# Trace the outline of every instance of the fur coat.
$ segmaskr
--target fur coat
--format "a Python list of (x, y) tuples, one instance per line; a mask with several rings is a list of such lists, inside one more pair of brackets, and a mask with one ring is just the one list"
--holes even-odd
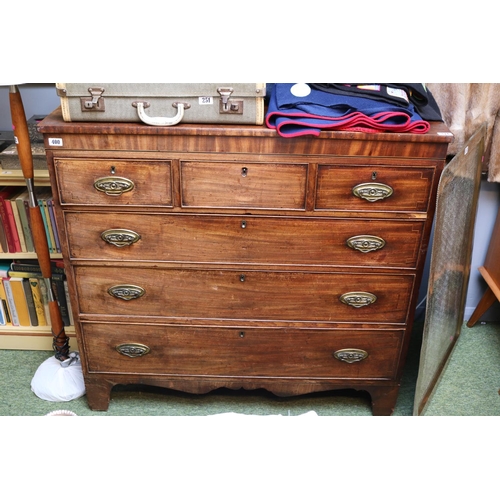
[(494, 83), (428, 83), (427, 86), (440, 108), (444, 121), (454, 135), (454, 142), (449, 145), (449, 155), (455, 155), (483, 122), (487, 122), (487, 134), (485, 146), (485, 157), (484, 168), (488, 174), (488, 182), (500, 182), (500, 84)]

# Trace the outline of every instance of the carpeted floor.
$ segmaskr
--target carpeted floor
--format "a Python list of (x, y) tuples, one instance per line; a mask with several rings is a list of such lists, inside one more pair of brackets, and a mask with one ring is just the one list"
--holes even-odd
[[(159, 388), (143, 386), (118, 386), (113, 389), (108, 412), (94, 412), (89, 409), (85, 396), (71, 402), (59, 403), (48, 402), (40, 399), (31, 391), (30, 382), (38, 366), (53, 354), (46, 351), (26, 351), (0, 350), (0, 416), (42, 416), (55, 410), (69, 410), (80, 416), (200, 416), (227, 413), (235, 413), (249, 415), (271, 415), (296, 416), (311, 413), (320, 416), (371, 416), (370, 398), (366, 393), (353, 391), (336, 391), (286, 398), (277, 397), (266, 391), (241, 391), (219, 390), (203, 395), (193, 395)], [(428, 416), (500, 416), (500, 324), (490, 323), (469, 328), (464, 325), (449, 363), (426, 411)], [(413, 400), (418, 367), (422, 325), (418, 323), (415, 327), (398, 401), (394, 412), (394, 416), (411, 416), (413, 412)]]

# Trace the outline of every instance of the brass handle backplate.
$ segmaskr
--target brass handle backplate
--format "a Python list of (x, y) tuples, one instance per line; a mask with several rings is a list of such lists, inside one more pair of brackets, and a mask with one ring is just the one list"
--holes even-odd
[(368, 357), (368, 352), (364, 350), (360, 349), (352, 348), (348, 348), (346, 349), (342, 349), (337, 351), (332, 354), (337, 360), (348, 363), (353, 363), (362, 361)]
[(357, 308), (359, 308), (373, 304), (377, 299), (375, 295), (369, 292), (348, 292), (340, 295), (340, 301), (345, 304)]
[(137, 343), (125, 343), (116, 346), (115, 349), (121, 354), (133, 358), (143, 356), (150, 352), (150, 348), (145, 345)]
[(135, 243), (141, 239), (141, 235), (136, 232), (132, 230), (124, 229), (109, 229), (101, 233), (101, 237), (104, 241), (117, 247), (129, 246)]
[(347, 246), (355, 250), (365, 253), (382, 249), (386, 243), (384, 239), (377, 236), (367, 235), (358, 235), (349, 238), (346, 242)]
[(102, 192), (110, 196), (119, 196), (124, 193), (128, 192), (134, 189), (135, 186), (133, 181), (129, 179), (121, 177), (111, 176), (98, 178), (94, 183), (94, 187), (97, 191)]
[(117, 285), (113, 286), (108, 289), (108, 293), (112, 296), (126, 301), (131, 300), (137, 299), (141, 297), (145, 294), (145, 290), (141, 286), (126, 284), (121, 285)]
[(358, 197), (371, 202), (379, 201), (389, 197), (393, 194), (393, 188), (385, 184), (379, 183), (363, 183), (355, 186), (352, 190), (353, 194)]

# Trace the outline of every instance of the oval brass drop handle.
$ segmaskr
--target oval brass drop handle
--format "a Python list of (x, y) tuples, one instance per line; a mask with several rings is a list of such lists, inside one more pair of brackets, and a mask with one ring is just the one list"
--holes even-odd
[(347, 239), (346, 243), (349, 248), (365, 253), (382, 249), (385, 246), (386, 242), (383, 238), (377, 236), (369, 235), (356, 235), (358, 236), (353, 236)]
[(120, 248), (125, 246), (129, 246), (135, 243), (141, 239), (141, 235), (136, 232), (132, 230), (124, 229), (109, 229), (102, 232), (101, 237), (106, 243), (111, 244), (115, 246)]
[(352, 307), (359, 308), (367, 306), (372, 304), (378, 299), (375, 295), (369, 292), (360, 292), (356, 291), (354, 292), (348, 292), (341, 295), (339, 299), (342, 303)]
[(122, 177), (112, 176), (108, 176), (97, 179), (94, 183), (94, 187), (97, 191), (102, 192), (110, 196), (119, 196), (124, 193), (133, 190), (135, 186), (133, 181), (129, 179)]
[(342, 349), (337, 351), (332, 354), (337, 360), (351, 364), (352, 363), (358, 362), (362, 361), (368, 357), (368, 352), (364, 350), (355, 348), (348, 348)]
[(121, 354), (133, 358), (143, 356), (150, 352), (150, 348), (144, 344), (134, 343), (123, 343), (125, 344), (120, 344), (114, 347)]
[(393, 194), (393, 188), (385, 184), (379, 183), (363, 183), (355, 186), (352, 190), (353, 194), (359, 198), (363, 199), (370, 202), (374, 202), (379, 201), (385, 199), (389, 197)]
[(108, 289), (108, 293), (112, 296), (126, 301), (137, 299), (141, 297), (145, 294), (145, 290), (141, 287), (136, 285), (126, 284), (112, 286)]

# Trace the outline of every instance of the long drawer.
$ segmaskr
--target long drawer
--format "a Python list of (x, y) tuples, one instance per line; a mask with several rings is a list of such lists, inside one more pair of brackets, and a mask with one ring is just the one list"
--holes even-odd
[(402, 331), (345, 331), (323, 330), (215, 328), (196, 328), (184, 326), (156, 326), (140, 324), (100, 323), (83, 323), (88, 369), (93, 372), (175, 375), (272, 377), (351, 378), (389, 378), (394, 376), (401, 346)]
[(81, 314), (92, 314), (148, 316), (175, 318), (203, 318), (290, 321), (349, 322), (376, 322), (402, 324), (406, 321), (414, 278), (413, 274), (353, 274), (309, 272), (266, 272), (262, 271), (194, 270), (107, 267), (95, 266), (74, 266)]
[(126, 260), (148, 260), (191, 263), (231, 263), (246, 264), (372, 266), (416, 268), (424, 222), (420, 221), (379, 221), (317, 218), (296, 218), (213, 216), (196, 216), (157, 214), (86, 213), (68, 212), (65, 217), (68, 230), (69, 246), (71, 258), (121, 261)]
[(96, 206), (162, 206), (171, 207), (173, 203), (172, 188), (172, 168), (171, 161), (139, 160), (124, 160), (66, 159), (55, 159), (56, 173), (58, 180), (60, 201), (61, 205), (71, 204)]
[(370, 211), (409, 211), (426, 212), (430, 201), (430, 193), (435, 173), (435, 168), (390, 168), (378, 166), (332, 165), (324, 164), (318, 166), (316, 209)]

